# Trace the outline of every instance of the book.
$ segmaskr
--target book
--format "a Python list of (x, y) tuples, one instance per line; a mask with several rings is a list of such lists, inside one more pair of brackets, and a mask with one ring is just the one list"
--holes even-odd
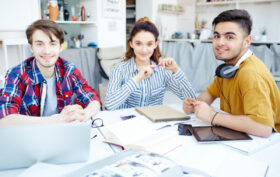
[(157, 105), (155, 106), (137, 107), (135, 109), (136, 111), (145, 116), (153, 122), (164, 121), (171, 121), (182, 120), (186, 120), (190, 119), (190, 116), (187, 115), (170, 107), (166, 105)]
[(254, 153), (269, 146), (278, 142), (280, 142), (280, 133), (272, 133), (269, 138), (264, 138), (251, 135), (250, 136), (252, 139), (252, 141), (247, 141), (243, 142), (239, 141), (235, 142), (222, 142), (222, 144), (226, 145), (232, 148), (237, 149), (245, 153), (250, 154)]
[(126, 151), (122, 151), (115, 154), (102, 160), (88, 164), (80, 168), (79, 168), (72, 172), (65, 175), (64, 177), (77, 177), (84, 176), (101, 177), (99, 176), (106, 177), (130, 177), (134, 176), (141, 177), (182, 177), (186, 175), (196, 177), (211, 177), (203, 174), (205, 173), (200, 173), (200, 170), (193, 169), (183, 168), (172, 160), (166, 157), (159, 154), (143, 151), (128, 150)]
[(140, 116), (113, 124), (108, 126), (105, 126), (105, 130), (104, 135), (105, 139), (104, 142), (119, 146), (120, 146), (124, 149), (133, 149), (142, 150), (159, 153), (160, 154), (165, 154), (180, 146), (181, 144), (178, 134), (177, 130), (172, 130), (166, 129), (156, 130), (144, 117)]

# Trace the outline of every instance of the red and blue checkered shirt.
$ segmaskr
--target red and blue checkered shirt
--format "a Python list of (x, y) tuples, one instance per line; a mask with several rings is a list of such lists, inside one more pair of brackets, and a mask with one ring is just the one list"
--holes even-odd
[[(41, 112), (40, 111), (43, 85), (46, 81), (37, 66), (35, 57), (32, 57), (27, 59), (21, 64), (9, 70), (5, 78), (5, 84), (4, 88), (0, 92), (0, 119), (10, 114), (19, 114), (35, 116), (40, 116)], [(61, 58), (59, 58), (56, 63), (55, 68), (57, 78), (56, 91), (58, 109), (60, 113), (64, 107), (68, 105), (72, 104), (72, 96), (76, 93), (76, 104), (86, 107), (91, 101), (96, 100), (100, 102), (100, 100), (97, 95), (97, 91), (92, 89), (88, 84), (86, 80), (82, 78), (80, 71), (75, 67), (75, 65)]]

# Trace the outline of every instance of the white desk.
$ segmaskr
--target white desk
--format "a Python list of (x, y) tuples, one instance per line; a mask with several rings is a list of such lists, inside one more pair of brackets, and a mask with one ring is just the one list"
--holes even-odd
[[(235, 150), (221, 144), (201, 144), (197, 143), (195, 139), (191, 136), (180, 136), (183, 145), (175, 150), (167, 154), (167, 156), (175, 161), (180, 164), (197, 168), (197, 167), (201, 167), (202, 170), (206, 170), (210, 172), (217, 170), (217, 168), (223, 168), (224, 171), (228, 170), (229, 166), (225, 163), (228, 159), (228, 164), (233, 165), (228, 158), (228, 155), (258, 160), (258, 161), (263, 162), (269, 165), (269, 168), (267, 172), (267, 177), (275, 177), (279, 176), (280, 172), (279, 163), (280, 155), (279, 151), (280, 147), (280, 143), (275, 144), (268, 147), (251, 155), (248, 155)], [(103, 137), (97, 129), (92, 129), (92, 135), (97, 134), (97, 137), (91, 140), (91, 148), (90, 159), (87, 163), (91, 162), (96, 161), (114, 154), (113, 150), (107, 144), (103, 143)], [(131, 114), (140, 115), (132, 109), (125, 109), (127, 110), (109, 111), (105, 111), (98, 113), (96, 117), (102, 118), (105, 126), (119, 121), (121, 115), (127, 115)], [(24, 170), (11, 170), (9, 171), (0, 171), (0, 177), (14, 177), (20, 174)], [(73, 164), (63, 165), (63, 166), (73, 170), (86, 163), (82, 164)], [(190, 115), (192, 116), (190, 123), (195, 124), (207, 124), (200, 121), (194, 118), (194, 115)], [(238, 169), (237, 167), (247, 162), (245, 161), (239, 162), (232, 166), (232, 169)], [(161, 127), (164, 123), (155, 123), (154, 126), (157, 127)], [(181, 108), (181, 105), (170, 105), (173, 107), (179, 109)], [(120, 148), (114, 147), (113, 149), (116, 151), (120, 151)], [(170, 128), (174, 128), (177, 129), (177, 125)], [(229, 174), (223, 176), (233, 176)]]

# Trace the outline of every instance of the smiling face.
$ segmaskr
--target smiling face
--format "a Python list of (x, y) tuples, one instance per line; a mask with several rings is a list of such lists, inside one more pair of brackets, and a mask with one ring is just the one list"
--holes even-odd
[(150, 59), (154, 52), (158, 44), (158, 41), (157, 41), (152, 33), (147, 31), (140, 31), (133, 37), (131, 42), (129, 43), (134, 52), (135, 56), (136, 63), (144, 63), (148, 64), (150, 63)]
[(59, 40), (56, 36), (51, 33), (51, 40), (50, 38), (47, 34), (40, 30), (36, 30), (32, 35), (32, 43), (30, 46), (31, 51), (33, 52), (37, 63), (37, 65), (41, 72), (49, 70), (49, 69), (53, 69), (61, 51), (62, 51), (62, 45), (61, 45)]
[(215, 26), (214, 33), (213, 46), (215, 57), (219, 60), (225, 61), (226, 64), (235, 64), (242, 56), (247, 50), (250, 44), (251, 38), (251, 36), (246, 34), (244, 30), (242, 29), (240, 25), (234, 22), (220, 22)]

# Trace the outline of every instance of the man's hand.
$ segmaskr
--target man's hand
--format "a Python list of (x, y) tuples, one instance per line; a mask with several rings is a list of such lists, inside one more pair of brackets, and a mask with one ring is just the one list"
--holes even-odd
[(194, 112), (194, 105), (196, 101), (195, 99), (191, 98), (186, 98), (183, 103), (183, 109), (186, 114), (189, 114)]
[(194, 109), (195, 111), (196, 117), (204, 121), (211, 123), (212, 119), (216, 112), (206, 103), (202, 101), (196, 101), (194, 105)]
[(172, 58), (166, 58), (162, 60), (158, 63), (162, 65), (164, 69), (172, 71), (174, 73), (176, 73), (179, 69), (179, 68), (176, 63), (174, 59)]
[(84, 109), (79, 105), (75, 104), (76, 105), (69, 105), (63, 108), (63, 109), (59, 115), (58, 113), (58, 117), (61, 121), (66, 122), (82, 122), (87, 121), (86, 113)]

